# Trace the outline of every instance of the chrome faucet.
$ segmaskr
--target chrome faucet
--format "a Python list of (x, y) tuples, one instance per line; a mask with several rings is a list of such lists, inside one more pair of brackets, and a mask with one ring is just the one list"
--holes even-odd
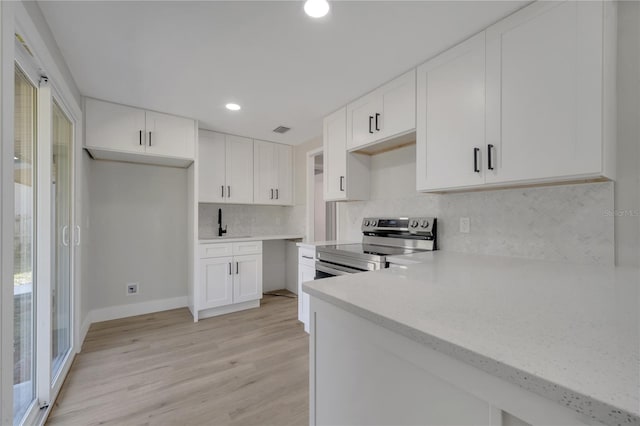
[(222, 226), (222, 212), (221, 208), (219, 208), (218, 213), (218, 236), (220, 237), (227, 233), (227, 227), (226, 224), (223, 230)]

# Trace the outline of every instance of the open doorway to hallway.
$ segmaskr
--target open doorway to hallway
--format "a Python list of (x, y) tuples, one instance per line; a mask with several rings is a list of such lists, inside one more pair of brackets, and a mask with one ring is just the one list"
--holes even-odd
[(323, 167), (324, 160), (322, 149), (308, 152), (307, 173), (307, 187), (308, 191), (307, 206), (307, 236), (310, 242), (336, 240), (336, 202), (327, 202), (324, 200)]

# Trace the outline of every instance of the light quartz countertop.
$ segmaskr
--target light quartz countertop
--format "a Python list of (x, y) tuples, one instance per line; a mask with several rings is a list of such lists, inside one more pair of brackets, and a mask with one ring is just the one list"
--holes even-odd
[(640, 424), (640, 270), (455, 253), (436, 251), (423, 256), (423, 263), (398, 268), (317, 280), (302, 285), (305, 292), (416, 341), (606, 424)]
[(292, 240), (303, 239), (305, 235), (297, 234), (284, 234), (282, 235), (274, 235), (252, 236), (230, 236), (216, 237), (208, 239), (199, 239), (199, 244), (222, 243), (254, 241), (281, 240)]
[(313, 248), (323, 246), (342, 244), (356, 244), (359, 242), (343, 241), (318, 241), (314, 242), (298, 242), (297, 245), (298, 247)]

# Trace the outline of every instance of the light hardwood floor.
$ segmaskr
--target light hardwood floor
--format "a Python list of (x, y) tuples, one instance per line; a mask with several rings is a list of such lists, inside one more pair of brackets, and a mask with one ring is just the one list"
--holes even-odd
[(187, 308), (94, 324), (89, 331), (81, 353), (77, 356), (48, 420), (49, 425), (143, 425), (308, 425), (308, 338), (297, 318), (297, 300), (283, 297), (264, 296), (261, 308), (207, 319), (194, 323)]

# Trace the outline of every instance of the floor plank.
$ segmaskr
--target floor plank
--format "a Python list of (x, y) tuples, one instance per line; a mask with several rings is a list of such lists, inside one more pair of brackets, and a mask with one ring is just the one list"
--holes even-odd
[(308, 425), (308, 344), (308, 336), (297, 319), (297, 299), (265, 295), (260, 308), (207, 319), (194, 323), (187, 308), (93, 324), (85, 340), (82, 352), (76, 358), (48, 420), (48, 425), (223, 425), (238, 426), (261, 425)]

